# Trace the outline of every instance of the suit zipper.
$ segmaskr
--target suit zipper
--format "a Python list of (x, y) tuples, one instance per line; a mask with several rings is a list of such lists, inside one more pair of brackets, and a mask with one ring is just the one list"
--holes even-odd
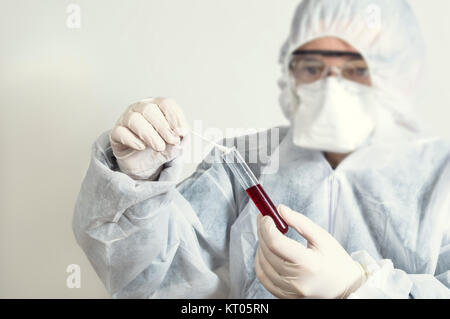
[(331, 175), (330, 178), (330, 197), (329, 212), (329, 216), (328, 231), (332, 236), (334, 232), (337, 206), (338, 195), (339, 191), (339, 184), (334, 171)]

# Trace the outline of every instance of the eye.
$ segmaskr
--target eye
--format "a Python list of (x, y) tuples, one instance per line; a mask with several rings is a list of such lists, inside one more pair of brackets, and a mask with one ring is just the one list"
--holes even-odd
[(308, 73), (310, 75), (316, 75), (320, 74), (321, 68), (316, 66), (307, 66), (304, 68), (304, 72)]
[(367, 77), (369, 76), (369, 72), (367, 67), (351, 67), (344, 69), (344, 75), (352, 77)]
[(360, 67), (361, 68), (356, 68), (355, 73), (356, 71), (356, 75), (363, 77), (368, 76), (368, 68)]

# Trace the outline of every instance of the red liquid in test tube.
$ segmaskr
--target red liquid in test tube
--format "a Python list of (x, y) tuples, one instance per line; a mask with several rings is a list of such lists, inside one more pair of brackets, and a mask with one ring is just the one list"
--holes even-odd
[(280, 216), (275, 206), (260, 184), (251, 187), (246, 190), (247, 193), (263, 216), (270, 216), (273, 220), (276, 226), (280, 232), (284, 234), (288, 231), (288, 227), (284, 220)]
[(270, 216), (274, 222), (279, 231), (284, 234), (288, 231), (288, 226), (279, 214), (275, 206), (254, 175), (237, 150), (234, 148), (221, 148), (223, 158), (235, 177), (236, 177), (258, 209), (263, 216)]

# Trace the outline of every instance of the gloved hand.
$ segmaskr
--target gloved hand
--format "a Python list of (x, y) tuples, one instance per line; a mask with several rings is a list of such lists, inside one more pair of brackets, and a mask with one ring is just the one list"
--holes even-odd
[(255, 266), (256, 276), (264, 287), (275, 296), (279, 298), (346, 298), (366, 281), (366, 273), (360, 264), (354, 261), (344, 249), (329, 233), (302, 214), (293, 211), (284, 205), (279, 205), (278, 210), (287, 224), (295, 230), (308, 241), (307, 247), (284, 235), (276, 229), (275, 225), (270, 216), (263, 217), (259, 213), (257, 222), (259, 245), (255, 259)]
[(183, 145), (180, 142), (188, 131), (188, 125), (181, 109), (174, 100), (162, 98), (149, 98), (136, 103), (129, 106), (125, 112), (119, 119), (110, 134), (110, 142), (120, 170), (135, 179), (154, 179), (159, 173), (163, 165), (181, 154)]

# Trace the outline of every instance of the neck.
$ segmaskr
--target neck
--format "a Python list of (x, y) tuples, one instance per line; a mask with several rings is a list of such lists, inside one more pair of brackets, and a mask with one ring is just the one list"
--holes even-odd
[(324, 152), (325, 157), (329, 163), (332, 168), (335, 169), (347, 156), (351, 154), (352, 153), (348, 153), (344, 154), (340, 153)]

